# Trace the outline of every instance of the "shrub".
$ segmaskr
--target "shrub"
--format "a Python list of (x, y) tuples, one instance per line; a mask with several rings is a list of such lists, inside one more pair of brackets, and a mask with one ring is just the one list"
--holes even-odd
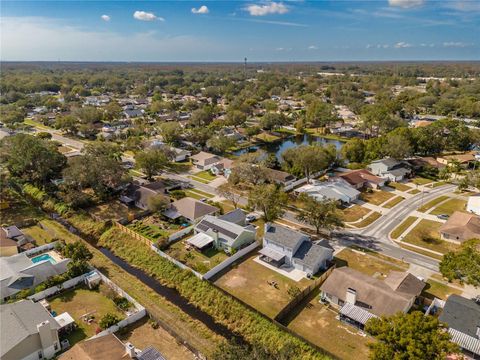
[(116, 324), (120, 321), (120, 318), (114, 314), (108, 313), (106, 313), (100, 320), (99, 324), (100, 328), (104, 330)]
[(133, 305), (124, 297), (117, 297), (113, 299), (113, 300), (117, 307), (124, 311), (126, 311)]

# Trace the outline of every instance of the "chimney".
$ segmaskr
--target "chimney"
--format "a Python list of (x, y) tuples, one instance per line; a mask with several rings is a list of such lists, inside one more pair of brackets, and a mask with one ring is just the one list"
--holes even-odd
[(346, 297), (345, 301), (350, 304), (355, 305), (356, 301), (356, 290), (349, 288), (348, 288), (346, 292)]
[(54, 344), (54, 339), (52, 335), (52, 330), (50, 326), (50, 322), (47, 320), (37, 325), (37, 330), (39, 334), (42, 347), (42, 349), (46, 349), (50, 347)]
[(130, 358), (134, 358), (136, 356), (135, 352), (135, 348), (133, 344), (129, 342), (128, 341), (125, 345), (125, 349), (127, 354)]

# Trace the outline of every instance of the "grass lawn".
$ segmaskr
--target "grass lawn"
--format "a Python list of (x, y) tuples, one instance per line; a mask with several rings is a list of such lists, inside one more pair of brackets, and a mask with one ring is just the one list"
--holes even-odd
[(136, 214), (143, 212), (135, 207), (130, 208), (123, 204), (119, 201), (114, 200), (107, 203), (96, 206), (88, 209), (88, 212), (96, 216), (103, 221), (112, 220), (128, 219), (130, 221), (134, 219)]
[(217, 250), (213, 247), (207, 250), (200, 252), (194, 249), (187, 250), (185, 239), (174, 243), (168, 247), (169, 248), (163, 251), (198, 272), (203, 274), (222, 262), (229, 257), (222, 251)]
[(47, 228), (45, 229), (41, 227), (41, 226), (37, 224), (37, 225), (25, 228), (22, 229), (22, 232), (34, 239), (37, 246), (47, 244), (55, 240), (56, 236), (55, 237), (55, 232)]
[(379, 205), (394, 197), (396, 195), (395, 194), (388, 192), (380, 190), (376, 191), (374, 191), (370, 193), (364, 191), (361, 195), (361, 199), (366, 202), (370, 203), (374, 205)]
[(31, 126), (44, 130), (54, 130), (53, 128), (43, 125), (43, 124), (32, 119), (24, 119), (24, 123)]
[(75, 149), (72, 148), (64, 145), (60, 146), (57, 149), (60, 153), (65, 154), (70, 152)]
[(37, 208), (33, 206), (16, 192), (9, 188), (5, 188), (1, 191), (0, 200), (1, 204), (0, 213), (0, 224), (8, 226), (13, 225), (21, 226), (21, 224), (31, 219), (40, 219), (45, 216), (43, 212)]
[(403, 232), (417, 220), (417, 217), (411, 216), (410, 216), (405, 220), (397, 227), (392, 231), (391, 236), (393, 239), (397, 239)]
[(146, 318), (145, 318), (118, 331), (115, 335), (124, 343), (129, 342), (135, 345), (136, 348), (144, 349), (149, 346), (153, 346), (170, 360), (179, 360), (194, 359), (194, 355), (186, 347), (181, 344), (165, 330), (160, 326), (155, 330)]
[(429, 184), (433, 182), (432, 180), (420, 177), (417, 177), (411, 180), (415, 184), (420, 185), (424, 185)]
[(360, 219), (371, 211), (371, 210), (366, 208), (359, 205), (354, 205), (350, 207), (342, 210), (343, 216), (343, 220), (346, 222), (351, 222), (356, 221)]
[(185, 190), (185, 194), (189, 197), (191, 197), (198, 200), (205, 198), (209, 198), (209, 199), (214, 197), (214, 195), (209, 193), (205, 192), (195, 189), (187, 189), (189, 190)]
[(336, 319), (337, 312), (320, 303), (316, 295), (299, 313), (287, 327), (322, 348), (328, 351), (340, 359), (349, 360), (359, 360), (368, 359), (369, 350), (367, 344), (373, 340), (360, 334), (359, 330)]
[(436, 183), (432, 184), (432, 188), (434, 188), (448, 184), (446, 183), (448, 182), (441, 181), (439, 182), (434, 182)]
[(413, 229), (404, 237), (402, 241), (406, 243), (412, 244), (418, 246), (431, 250), (445, 254), (449, 251), (458, 249), (457, 245), (444, 241), (440, 240), (439, 228), (442, 226), (442, 223), (430, 220), (422, 219), (417, 225), (414, 229)]
[(354, 226), (358, 228), (362, 228), (365, 227), (369, 225), (381, 217), (381, 214), (378, 212), (372, 212), (368, 217), (361, 221), (357, 223), (351, 224)]
[(274, 142), (281, 139), (282, 138), (265, 132), (255, 136), (255, 139), (260, 141), (267, 142)]
[(398, 204), (404, 200), (405, 200), (405, 198), (401, 196), (398, 196), (393, 199), (387, 202), (384, 206), (386, 208), (391, 208)]
[(194, 174), (193, 176), (210, 182), (211, 181), (215, 179), (217, 177), (210, 172), (211, 171), (205, 170)]
[[(100, 290), (92, 290), (83, 287), (67, 291), (54, 297), (48, 299), (51, 306), (52, 311), (56, 311), (57, 315), (67, 311), (72, 317), (79, 328), (67, 337), (70, 341), (71, 347), (76, 342), (95, 335), (96, 330), (99, 326), (99, 322), (106, 313), (111, 313), (122, 319), (126, 317), (124, 313), (117, 308), (113, 301), (102, 294), (102, 290), (107, 290), (107, 286), (101, 283)], [(90, 324), (82, 320), (82, 316), (90, 313), (94, 316), (94, 321)]]
[(415, 248), (404, 243), (399, 243), (400, 247), (405, 249), (411, 251), (439, 260), (441, 260), (443, 259), (443, 255), (438, 255), (426, 250), (423, 250)]
[(418, 208), (418, 211), (423, 212), (425, 212), (438, 204), (443, 201), (448, 199), (448, 197), (446, 196), (441, 196), (434, 199), (429, 202)]
[[(252, 260), (258, 255), (256, 253), (241, 263), (234, 267), (215, 282), (216, 285), (255, 308), (264, 314), (272, 318), (276, 316), (278, 313), (291, 299), (287, 292), (289, 288), (295, 286), (302, 289), (308, 285), (311, 281), (306, 279), (296, 282)], [(267, 283), (275, 280), (279, 288), (275, 288)]]
[(414, 189), (407, 192), (411, 194), (416, 194), (420, 193), (420, 190), (416, 189)]
[(462, 291), (444, 284), (431, 279), (427, 280), (427, 285), (422, 294), (424, 297), (432, 299), (435, 297), (445, 300), (452, 294), (461, 295)]
[(176, 232), (181, 229), (181, 226), (162, 221), (155, 217), (148, 217), (140, 221), (136, 221), (128, 225), (127, 227), (135, 231), (153, 241), (157, 241), (161, 238), (168, 238), (172, 233)]
[(391, 181), (388, 185), (388, 186), (393, 188), (399, 191), (400, 191), (404, 192), (409, 190), (412, 189), (411, 187), (406, 185), (402, 183), (392, 182)]
[[(397, 260), (393, 259), (389, 260), (383, 259), (373, 255), (369, 255), (368, 253), (360, 252), (352, 249), (346, 248), (335, 256), (335, 261), (337, 262), (337, 266), (347, 266), (370, 276), (381, 274), (386, 275), (392, 271), (401, 271), (403, 270)], [(383, 279), (381, 276), (379, 279)]]
[(465, 211), (466, 207), (467, 201), (462, 199), (457, 199), (453, 198), (439, 205), (429, 213), (435, 215), (444, 214), (450, 215), (454, 213), (452, 212), (459, 211)]

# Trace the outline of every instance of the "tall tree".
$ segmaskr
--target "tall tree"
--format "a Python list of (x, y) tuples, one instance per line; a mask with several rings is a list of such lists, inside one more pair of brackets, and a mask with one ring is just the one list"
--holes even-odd
[(444, 277), (448, 278), (449, 282), (456, 279), (475, 286), (480, 286), (480, 253), (479, 248), (480, 244), (480, 240), (474, 239), (463, 244), (460, 250), (453, 252), (449, 252), (443, 256), (442, 260), (440, 263), (440, 271)]
[(365, 330), (376, 338), (378, 341), (370, 345), (371, 351), (370, 358), (377, 360), (421, 360), (425, 359), (434, 360), (444, 360), (448, 354), (458, 352), (458, 347), (450, 341), (450, 336), (442, 324), (440, 324), (437, 318), (430, 316), (425, 316), (422, 312), (415, 311), (409, 314), (399, 313), (390, 317), (374, 318), (370, 319), (365, 326)]
[(315, 227), (317, 235), (321, 229), (332, 230), (338, 227), (342, 227), (344, 224), (340, 213), (337, 208), (337, 203), (333, 200), (325, 200), (319, 201), (304, 193), (299, 196), (299, 200), (302, 201), (303, 205), (299, 210), (299, 214), (297, 215), (297, 219)]
[(242, 196), (233, 184), (229, 182), (227, 182), (217, 187), (217, 192), (219, 195), (232, 202), (233, 207), (236, 209), (240, 200)]
[(179, 140), (183, 130), (179, 123), (175, 122), (167, 122), (159, 125), (159, 131), (162, 137), (164, 142), (171, 144), (175, 143)]
[(319, 171), (327, 168), (335, 162), (336, 158), (336, 154), (332, 154), (331, 149), (328, 149), (319, 145), (302, 145), (294, 148), (287, 149), (282, 155), (284, 161), (284, 165), (288, 170), (297, 174), (303, 174), (309, 181), (312, 174)]
[(288, 198), (287, 194), (280, 188), (273, 184), (262, 184), (254, 187), (250, 192), (248, 202), (249, 206), (255, 209), (262, 211), (263, 215), (263, 219), (267, 222), (271, 222), (281, 217), (284, 213)]
[(153, 176), (168, 165), (169, 161), (169, 156), (164, 149), (149, 149), (138, 153), (135, 157), (136, 162), (139, 167), (144, 171), (150, 181), (153, 177)]
[(306, 119), (310, 127), (324, 127), (337, 120), (336, 114), (335, 116), (334, 111), (333, 105), (324, 102), (319, 100), (315, 100), (307, 105), (306, 112)]

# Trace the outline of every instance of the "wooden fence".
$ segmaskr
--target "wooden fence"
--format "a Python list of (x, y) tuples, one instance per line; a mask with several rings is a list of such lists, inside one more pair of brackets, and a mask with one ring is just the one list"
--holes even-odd
[(116, 221), (113, 224), (123, 232), (142, 242), (148, 246), (150, 247), (155, 244), (149, 239), (135, 231), (130, 229)]
[(323, 283), (331, 273), (335, 267), (335, 264), (331, 265), (319, 278), (314, 280), (308, 287), (304, 289), (290, 302), (276, 315), (274, 319), (278, 322), (282, 323), (290, 312), (300, 304), (300, 303)]

